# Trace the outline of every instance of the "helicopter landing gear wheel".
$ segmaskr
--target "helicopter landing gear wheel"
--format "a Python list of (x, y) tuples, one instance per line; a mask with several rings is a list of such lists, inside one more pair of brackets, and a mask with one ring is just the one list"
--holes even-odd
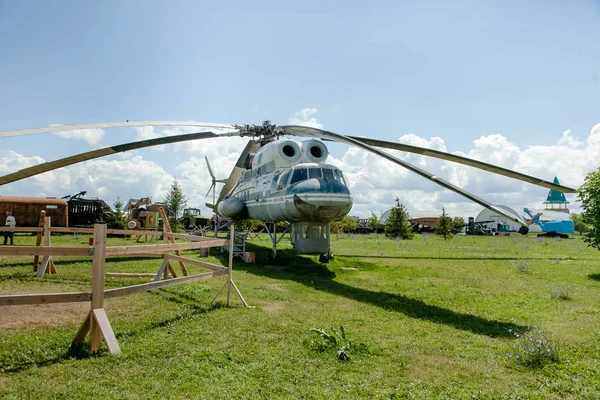
[(319, 257), (319, 262), (324, 263), (328, 263), (330, 259), (328, 255), (326, 254), (321, 254)]

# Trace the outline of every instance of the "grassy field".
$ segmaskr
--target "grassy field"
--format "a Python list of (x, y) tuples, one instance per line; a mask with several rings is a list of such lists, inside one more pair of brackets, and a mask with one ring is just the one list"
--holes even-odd
[[(336, 259), (325, 266), (314, 256), (297, 256), (285, 242), (281, 266), (265, 263), (269, 243), (265, 238), (251, 242), (249, 248), (257, 252), (257, 264), (234, 263), (234, 279), (252, 308), (243, 308), (237, 298), (231, 308), (223, 307), (224, 297), (214, 308), (208, 305), (226, 278), (107, 300), (106, 309), (124, 354), (114, 357), (105, 350), (94, 356), (83, 350), (69, 352), (70, 343), (90, 304), (84, 303), (0, 308), (0, 392), (6, 399), (21, 398), (257, 398), (416, 398), (600, 398), (600, 252), (587, 247), (579, 238), (564, 240), (539, 239), (535, 237), (456, 237), (446, 242), (437, 237), (418, 235), (411, 241), (396, 241), (373, 236), (345, 236), (331, 239)], [(39, 280), (33, 276), (31, 258), (0, 258), (0, 294), (90, 290), (91, 259), (55, 258), (58, 274)], [(112, 258), (107, 261), (107, 272), (157, 272), (161, 260)], [(319, 337), (311, 328), (338, 329), (342, 325), (351, 344), (347, 351), (350, 361), (339, 360), (336, 346)], [(532, 334), (545, 341), (536, 366), (519, 363), (537, 342), (528, 340)], [(54, 245), (71, 245), (88, 240), (84, 237), (59, 236), (53, 239)], [(143, 279), (107, 278), (107, 288), (147, 281)], [(18, 244), (33, 243), (32, 236), (16, 236)], [(108, 245), (130, 244), (134, 241), (111, 238)], [(224, 264), (226, 260), (214, 251), (213, 261)], [(544, 363), (543, 353), (548, 349), (554, 357)], [(197, 257), (197, 251), (186, 252), (186, 256)]]

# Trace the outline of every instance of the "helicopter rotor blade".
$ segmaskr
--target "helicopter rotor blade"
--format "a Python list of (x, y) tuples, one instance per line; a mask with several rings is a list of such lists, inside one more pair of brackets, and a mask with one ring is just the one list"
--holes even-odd
[(51, 125), (46, 127), (4, 131), (0, 132), (0, 138), (43, 133), (51, 133), (78, 130), (123, 127), (158, 126), (187, 126), (213, 128), (228, 129), (235, 129), (234, 125), (228, 124), (212, 123), (192, 121), (127, 121), (123, 122), (91, 123), (87, 124), (67, 125)]
[(245, 147), (237, 161), (230, 175), (226, 181), (219, 195), (215, 206), (219, 204), (229, 193), (235, 186), (238, 182), (240, 178), (243, 171), (245, 170), (244, 165), (247, 158), (249, 154), (254, 153), (261, 147), (260, 141), (250, 140)]
[(571, 188), (508, 169), (465, 157), (440, 151), (417, 146), (369, 138), (353, 136), (348, 137), (359, 141), (365, 144), (372, 146), (385, 148), (419, 154), (431, 157), (453, 162), (484, 170), (497, 174), (519, 180), (565, 193), (575, 193), (576, 189)]
[(316, 138), (327, 139), (352, 145), (380, 156), (413, 172), (436, 183), (441, 186), (458, 194), (478, 204), (510, 219), (511, 220), (523, 226), (527, 226), (525, 222), (520, 218), (490, 203), (485, 200), (434, 175), (424, 170), (385, 152), (353, 138), (343, 135), (315, 128), (300, 126), (282, 126), (281, 129), (285, 132), (292, 135), (299, 136), (318, 137)]
[(91, 151), (40, 164), (17, 171), (0, 177), (0, 186), (26, 178), (67, 166), (89, 160), (132, 150), (161, 145), (186, 141), (205, 139), (219, 137), (222, 135), (212, 132), (200, 132), (194, 133), (163, 137), (113, 146)]

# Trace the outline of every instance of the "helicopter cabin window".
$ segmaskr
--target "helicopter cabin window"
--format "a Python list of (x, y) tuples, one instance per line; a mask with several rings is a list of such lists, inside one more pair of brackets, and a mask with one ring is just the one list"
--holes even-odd
[(321, 168), (309, 168), (308, 171), (308, 178), (310, 179), (317, 178), (321, 178), (322, 176), (321, 172)]
[(275, 169), (275, 163), (272, 159), (272, 161), (270, 161), (261, 167), (262, 171), (261, 169), (262, 174), (267, 174), (273, 172)]
[(289, 180), (290, 170), (287, 170), (281, 174), (278, 185), (277, 190), (281, 190), (285, 188), (287, 184), (288, 178)]
[(295, 169), (291, 180), (290, 184), (293, 184), (308, 179), (308, 170), (305, 168), (297, 168), (299, 169)]
[(334, 174), (333, 170), (329, 169), (323, 169), (323, 178), (328, 179), (334, 179)]
[(252, 171), (251, 170), (247, 170), (244, 172), (243, 179), (243, 180), (247, 180), (250, 179), (251, 175), (252, 175)]

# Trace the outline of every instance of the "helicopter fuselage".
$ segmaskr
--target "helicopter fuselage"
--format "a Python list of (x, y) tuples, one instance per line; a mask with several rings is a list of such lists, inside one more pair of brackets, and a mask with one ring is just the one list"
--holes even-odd
[(252, 157), (252, 161), (228, 196), (218, 204), (218, 213), (222, 216), (235, 219), (253, 219), (269, 222), (287, 221), (291, 223), (291, 233), (292, 243), (298, 252), (328, 254), (330, 241), (329, 232), (330, 222), (342, 219), (352, 208), (352, 199), (345, 176), (338, 168), (324, 162), (328, 155), (327, 149), (321, 141), (311, 140), (299, 144), (290, 140), (272, 142), (264, 146)]

